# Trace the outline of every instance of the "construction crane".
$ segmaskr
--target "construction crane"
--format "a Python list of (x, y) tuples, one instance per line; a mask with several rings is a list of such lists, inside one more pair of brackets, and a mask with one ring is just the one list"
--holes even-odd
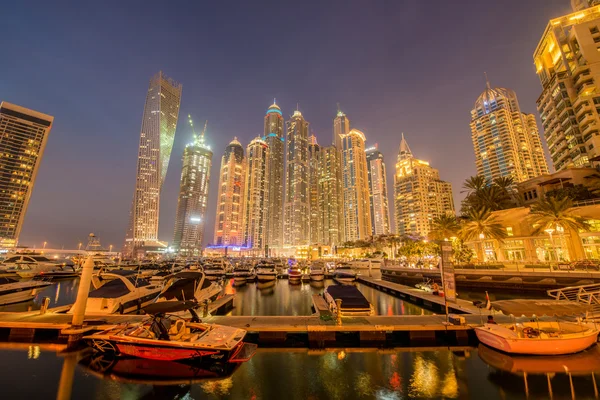
[[(196, 133), (194, 129), (193, 121), (191, 117), (192, 116), (188, 114), (188, 121), (193, 133), (194, 141), (196, 141), (197, 137)], [(200, 139), (203, 140), (207, 127), (208, 120), (206, 120), (205, 123), (204, 127), (200, 135)]]

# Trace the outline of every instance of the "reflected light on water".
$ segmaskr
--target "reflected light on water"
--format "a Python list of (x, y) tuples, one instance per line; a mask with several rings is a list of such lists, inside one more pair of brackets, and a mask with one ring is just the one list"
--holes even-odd
[(38, 359), (40, 355), (41, 351), (40, 346), (35, 345), (33, 346), (29, 346), (28, 349), (28, 359)]
[(357, 394), (361, 397), (371, 396), (373, 392), (370, 373), (365, 372), (361, 372), (357, 377), (355, 384), (355, 389)]
[(57, 303), (58, 303), (60, 291), (60, 287), (61, 285), (59, 281), (57, 284), (55, 297), (54, 302)]
[(233, 381), (231, 377), (229, 377), (224, 379), (215, 381), (211, 381), (200, 383), (200, 387), (202, 388), (205, 393), (210, 394), (221, 395), (225, 395), (229, 394), (231, 389), (233, 386)]
[(345, 351), (341, 350), (343, 351), (338, 352), (337, 356), (338, 360), (343, 360), (346, 356), (346, 355)]
[(456, 377), (455, 372), (452, 368), (446, 375), (443, 382), (442, 395), (447, 398), (454, 398), (458, 397), (458, 383)]
[(424, 359), (421, 354), (417, 354), (413, 365), (414, 371), (410, 380), (410, 396), (417, 397), (433, 398), (437, 393), (437, 388), (439, 380), (438, 373), (438, 368), (433, 361)]

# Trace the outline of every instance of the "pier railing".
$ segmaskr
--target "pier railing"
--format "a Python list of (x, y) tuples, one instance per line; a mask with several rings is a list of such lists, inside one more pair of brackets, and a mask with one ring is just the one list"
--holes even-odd
[(591, 307), (590, 311), (596, 314), (600, 314), (600, 284), (590, 284), (588, 285), (574, 286), (557, 289), (548, 290), (547, 294), (551, 297), (557, 300), (569, 300), (590, 305)]

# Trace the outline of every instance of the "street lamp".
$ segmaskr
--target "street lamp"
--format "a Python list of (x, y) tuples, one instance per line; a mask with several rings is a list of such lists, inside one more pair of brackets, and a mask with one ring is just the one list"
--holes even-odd
[(546, 229), (544, 231), (549, 234), (550, 240), (550, 244), (551, 248), (550, 253), (550, 261), (552, 261), (551, 256), (552, 258), (552, 254), (554, 251), (554, 246), (552, 233), (553, 234), (555, 230), (556, 229), (550, 228)]
[(45, 249), (47, 244), (47, 243), (45, 240), (43, 243), (43, 249)]
[(80, 250), (82, 245), (81, 241), (78, 245), (78, 250)]
[(112, 252), (112, 249), (113, 245), (109, 245), (109, 252)]

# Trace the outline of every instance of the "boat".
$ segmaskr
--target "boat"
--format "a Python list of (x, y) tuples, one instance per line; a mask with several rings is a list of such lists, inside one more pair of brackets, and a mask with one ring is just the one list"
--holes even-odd
[(324, 265), (321, 263), (312, 263), (309, 269), (309, 276), (311, 281), (315, 281), (319, 282), (324, 280), (325, 274)]
[(284, 260), (280, 258), (274, 258), (276, 259), (271, 259), (274, 265), (277, 274), (283, 274), (283, 271), (284, 273), (286, 263), (285, 260)]
[(257, 291), (258, 289), (261, 295), (261, 296), (265, 296), (274, 294), (275, 290), (276, 282), (276, 280), (272, 280), (270, 281), (259, 281), (256, 285)]
[(27, 279), (32, 278), (42, 272), (50, 271), (68, 265), (72, 265), (72, 263), (63, 260), (51, 259), (37, 253), (20, 253), (12, 256), (3, 261), (0, 267), (0, 269), (4, 272), (17, 275), (21, 278)]
[(275, 264), (271, 262), (266, 260), (262, 260), (256, 265), (255, 269), (258, 282), (264, 282), (275, 281), (277, 278), (277, 272), (275, 266)]
[(330, 285), (325, 290), (323, 296), (329, 306), (331, 312), (335, 314), (338, 310), (336, 300), (341, 300), (341, 316), (368, 316), (375, 315), (374, 307), (370, 303), (356, 287), (351, 285)]
[(348, 265), (355, 269), (367, 269), (371, 268), (371, 260), (367, 259), (361, 259), (359, 260), (353, 260), (348, 262)]
[(0, 277), (0, 305), (4, 305), (25, 302), (33, 299), (43, 289), (51, 285), (51, 282), (41, 281), (19, 281), (16, 279), (8, 277)]
[(596, 343), (599, 332), (595, 327), (586, 324), (563, 321), (542, 321), (537, 318), (544, 315), (553, 316), (562, 316), (586, 313), (588, 308), (585, 304), (563, 300), (505, 300), (493, 302), (491, 308), (516, 317), (525, 316), (531, 319), (523, 322), (503, 323), (498, 324), (488, 323), (474, 329), (480, 342), (497, 350), (512, 354), (545, 355), (560, 355), (576, 353), (586, 349)]
[(342, 284), (348, 284), (353, 283), (356, 279), (357, 274), (352, 268), (349, 264), (340, 264), (335, 270), (333, 274), (334, 280)]
[[(188, 301), (170, 301), (154, 303), (143, 309), (150, 317), (137, 324), (126, 323), (83, 338), (88, 345), (102, 353), (110, 353), (122, 357), (134, 357), (153, 360), (170, 361), (192, 360), (196, 362), (242, 362), (251, 358), (256, 350), (256, 345), (243, 342), (246, 332), (242, 329), (214, 324), (201, 323), (193, 309), (197, 306), (196, 302)], [(190, 321), (172, 314), (189, 310), (192, 316)]]
[(166, 279), (166, 283), (159, 295), (157, 301), (170, 301), (177, 300), (181, 301), (188, 300), (193, 300), (200, 304), (207, 300), (212, 301), (221, 293), (222, 287), (216, 282), (208, 280), (204, 273), (199, 271), (183, 271), (171, 275)]
[(233, 273), (234, 279), (234, 285), (242, 285), (249, 281), (253, 281), (256, 277), (254, 270), (250, 264), (243, 264), (237, 265), (234, 269)]
[(204, 274), (206, 275), (207, 279), (212, 280), (216, 280), (224, 278), (226, 273), (225, 267), (222, 262), (216, 261), (210, 261), (205, 263), (203, 267)]
[(297, 284), (301, 283), (302, 276), (302, 272), (299, 266), (295, 265), (292, 265), (288, 270), (288, 279), (290, 284)]
[(73, 266), (67, 265), (61, 265), (52, 269), (41, 271), (32, 278), (35, 280), (52, 280), (65, 279), (77, 277), (81, 274)]
[(155, 301), (162, 289), (162, 284), (151, 283), (148, 280), (137, 277), (136, 271), (120, 270), (116, 270), (108, 272), (98, 272), (92, 276), (92, 282), (94, 289), (89, 294), (85, 314), (123, 314), (138, 310)]

